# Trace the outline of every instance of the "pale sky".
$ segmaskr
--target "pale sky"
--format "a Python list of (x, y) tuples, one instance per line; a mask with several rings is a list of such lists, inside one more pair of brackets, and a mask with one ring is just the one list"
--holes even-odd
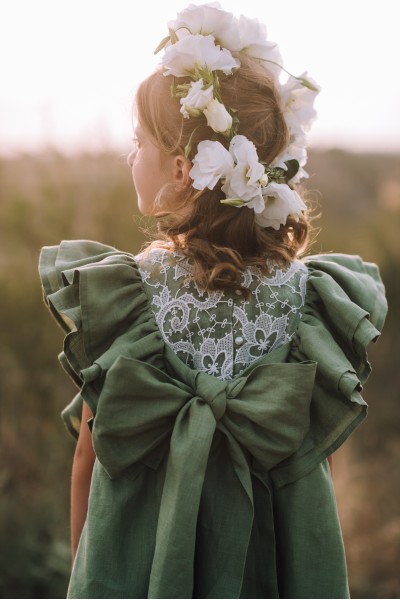
[[(184, 0), (0, 0), (0, 155), (53, 147), (69, 153), (78, 149), (93, 150), (105, 145), (125, 151), (129, 150), (131, 135), (131, 108), (135, 86), (152, 71), (158, 60), (153, 54), (154, 49), (167, 33), (167, 22), (190, 2)], [(315, 105), (319, 115), (310, 135), (310, 145), (316, 147), (341, 147), (352, 150), (400, 152), (400, 80), (398, 64), (400, 57), (400, 0), (260, 0), (221, 0), (222, 7), (231, 12), (257, 18), (266, 24), (269, 38), (279, 44), (286, 68), (296, 76), (306, 71), (323, 87)]]

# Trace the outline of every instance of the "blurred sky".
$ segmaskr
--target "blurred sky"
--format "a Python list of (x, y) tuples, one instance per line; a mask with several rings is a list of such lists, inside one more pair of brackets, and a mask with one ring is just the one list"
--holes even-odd
[[(188, 0), (0, 0), (0, 154), (55, 147), (68, 153), (78, 149), (95, 150), (103, 145), (129, 150), (131, 135), (131, 106), (135, 87), (158, 63), (152, 52), (167, 32), (166, 23), (188, 4)], [(257, 17), (267, 25), (269, 39), (278, 42), (287, 69), (297, 76), (306, 70), (323, 87), (316, 104), (319, 115), (310, 135), (310, 145), (317, 147), (339, 147), (361, 151), (400, 151), (400, 79), (398, 66), (400, 57), (400, 36), (399, 32), (400, 0), (274, 0), (223, 0), (222, 6), (238, 15), (242, 12), (249, 17)]]

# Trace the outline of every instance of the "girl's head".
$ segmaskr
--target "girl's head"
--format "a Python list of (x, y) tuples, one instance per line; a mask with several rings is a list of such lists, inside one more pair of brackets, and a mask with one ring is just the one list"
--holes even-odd
[[(226, 198), (223, 177), (215, 185), (199, 189), (193, 188), (193, 160), (198, 152), (200, 142), (208, 141), (219, 142), (228, 150), (230, 141), (226, 133), (218, 133), (209, 126), (204, 114), (194, 118), (185, 118), (177, 94), (171, 93), (172, 84), (174, 90), (188, 89), (194, 78), (165, 76), (165, 68), (161, 68), (149, 76), (138, 88), (136, 99), (138, 149), (131, 154), (130, 159), (141, 212), (159, 216), (158, 228), (164, 238), (193, 259), (197, 270), (199, 282), (210, 288), (237, 287), (240, 269), (249, 264), (256, 264), (265, 271), (265, 256), (274, 259), (280, 263), (288, 262), (300, 254), (307, 245), (308, 225), (306, 215), (288, 215), (285, 224), (274, 228), (260, 225), (252, 208), (231, 206), (220, 202)], [(231, 74), (219, 77), (218, 99), (239, 122), (235, 134), (246, 137), (254, 146), (258, 156), (259, 165), (270, 165), (285, 152), (292, 140), (282, 106), (282, 95), (273, 72), (243, 52), (231, 52), (241, 66)]]

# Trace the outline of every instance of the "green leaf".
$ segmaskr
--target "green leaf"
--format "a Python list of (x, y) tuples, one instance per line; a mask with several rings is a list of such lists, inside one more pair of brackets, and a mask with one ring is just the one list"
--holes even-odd
[(201, 116), (202, 112), (200, 109), (197, 109), (185, 104), (184, 105), (186, 110), (190, 117), (195, 118)]
[(186, 97), (188, 93), (191, 86), (190, 84), (177, 84), (179, 85), (175, 85), (174, 90), (173, 96), (179, 98)]
[(300, 168), (300, 166), (299, 162), (295, 159), (291, 159), (284, 162), (287, 167), (287, 169), (285, 175), (286, 182), (290, 181), (298, 172)]
[(196, 81), (200, 79), (204, 80), (203, 81), (203, 89), (206, 89), (206, 87), (210, 87), (214, 83), (213, 74), (210, 70), (205, 67), (203, 67), (196, 65), (195, 71), (194, 73), (194, 77)]
[(227, 199), (220, 200), (220, 203), (236, 207), (240, 207), (247, 203), (243, 200), (239, 198), (225, 198)]
[(172, 45), (179, 41), (179, 39), (176, 33), (173, 29), (169, 29), (169, 37)]
[(281, 183), (285, 181), (286, 179), (286, 172), (283, 168), (279, 167), (274, 167), (266, 166), (266, 173), (268, 177), (271, 182)]
[(239, 128), (240, 122), (240, 121), (236, 114), (236, 110), (234, 109), (229, 109), (229, 113), (230, 113), (232, 117), (231, 136), (234, 137), (237, 133)]
[(170, 40), (170, 35), (169, 35), (162, 39), (162, 40), (157, 47), (154, 52), (154, 54), (156, 54), (163, 49)]
[(193, 136), (196, 131), (200, 126), (201, 125), (199, 125), (195, 127), (191, 134), (188, 142), (184, 148), (184, 152), (185, 158), (187, 158), (188, 159), (192, 149), (192, 140)]
[(317, 93), (320, 91), (319, 88), (314, 85), (306, 79), (302, 77), (295, 77), (303, 86)]

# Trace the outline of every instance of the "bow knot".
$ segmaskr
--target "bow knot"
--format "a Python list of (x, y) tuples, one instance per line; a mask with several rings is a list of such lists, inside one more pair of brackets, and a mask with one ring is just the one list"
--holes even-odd
[(214, 378), (210, 378), (206, 373), (199, 372), (196, 377), (196, 392), (199, 398), (204, 402), (209, 405), (216, 421), (218, 422), (225, 415), (227, 403), (226, 386), (224, 382)]

